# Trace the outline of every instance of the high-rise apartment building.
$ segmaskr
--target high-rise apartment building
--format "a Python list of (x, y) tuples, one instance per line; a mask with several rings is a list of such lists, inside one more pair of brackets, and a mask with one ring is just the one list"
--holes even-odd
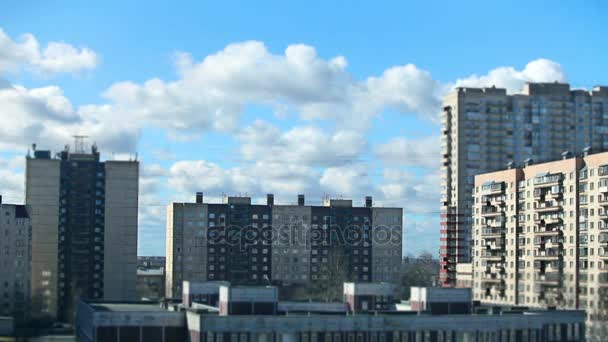
[(322, 205), (313, 206), (305, 205), (304, 195), (298, 195), (298, 203), (293, 205), (275, 205), (273, 195), (268, 195), (266, 204), (251, 204), (250, 197), (228, 197), (222, 204), (204, 203), (202, 194), (198, 192), (195, 203), (174, 203), (169, 205), (167, 215), (166, 285), (167, 297), (181, 298), (183, 281), (201, 282), (206, 281), (228, 281), (234, 285), (302, 284), (307, 285), (322, 281), (397, 282), (402, 256), (402, 208), (372, 207), (372, 197), (366, 198), (365, 207), (353, 207), (351, 200), (328, 200)]
[(101, 161), (97, 147), (93, 146), (89, 154), (81, 147), (71, 153), (67, 147), (53, 158), (50, 151), (34, 150), (34, 155), (26, 158), (26, 202), (32, 209), (32, 308), (35, 315), (47, 316), (64, 321), (73, 321), (78, 299), (134, 300), (136, 296), (138, 189), (139, 165), (138, 161)]
[(455, 285), (456, 263), (469, 262), (471, 257), (472, 191), (476, 174), (504, 169), (509, 162), (520, 164), (528, 158), (537, 163), (558, 159), (564, 151), (579, 152), (589, 146), (595, 151), (605, 150), (608, 146), (608, 87), (596, 87), (591, 91), (571, 90), (569, 84), (549, 83), (529, 83), (520, 94), (508, 95), (505, 89), (493, 88), (458, 88), (444, 99), (442, 118), (442, 171), (440, 279), (444, 286)]
[(482, 174), (475, 177), (473, 216), (474, 245), (473, 256), (474, 299), (485, 302), (533, 307), (553, 307), (571, 309), (585, 309), (592, 320), (600, 308), (608, 309), (608, 153), (586, 154), (581, 157), (572, 157), (566, 152), (562, 160)]
[[(11, 316), (18, 320), (25, 320), (29, 315), (30, 279), (31, 244), (31, 222), (28, 208), (24, 205), (2, 204), (0, 206), (0, 316)], [(0, 204), (2, 199), (0, 195)]]

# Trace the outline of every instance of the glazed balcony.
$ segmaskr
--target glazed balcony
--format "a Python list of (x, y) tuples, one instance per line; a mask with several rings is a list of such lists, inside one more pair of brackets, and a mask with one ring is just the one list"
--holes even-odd
[(542, 226), (548, 225), (559, 224), (563, 223), (563, 219), (560, 217), (544, 216), (538, 217), (540, 218), (535, 219), (535, 223)]
[(558, 272), (546, 272), (548, 273), (541, 274), (537, 274), (535, 277), (535, 282), (540, 285), (551, 286), (560, 286), (563, 278), (562, 274)]
[(538, 229), (535, 233), (534, 232), (535, 236), (548, 237), (559, 237), (563, 236), (563, 231), (559, 228), (561, 227), (539, 227), (539, 231)]
[(563, 209), (562, 205), (555, 203), (549, 202), (546, 202), (542, 203), (534, 209), (538, 212), (543, 213), (558, 212), (563, 210)]
[(501, 251), (492, 251), (486, 250), (481, 252), (481, 258), (488, 261), (499, 262), (504, 262), (505, 254), (505, 252)]
[(561, 185), (562, 178), (562, 174), (558, 174), (552, 175), (546, 174), (546, 175), (538, 177), (538, 175), (534, 180), (534, 187), (537, 188), (544, 188), (559, 185)]
[(481, 190), (483, 194), (488, 195), (493, 195), (502, 194), (504, 191), (504, 183), (500, 182), (498, 183), (494, 182), (490, 182), (483, 185), (482, 186)]
[(494, 217), (503, 216), (506, 214), (500, 208), (493, 206), (483, 206), (482, 208), (481, 215), (484, 217)]
[(550, 249), (546, 249), (541, 251), (535, 256), (535, 260), (539, 260), (541, 261), (545, 260), (548, 261), (561, 260), (562, 258), (562, 254), (561, 249), (552, 248)]
[(488, 239), (489, 238), (500, 238), (504, 237), (505, 232), (505, 228), (486, 227), (488, 228), (482, 228), (481, 234), (484, 238)]

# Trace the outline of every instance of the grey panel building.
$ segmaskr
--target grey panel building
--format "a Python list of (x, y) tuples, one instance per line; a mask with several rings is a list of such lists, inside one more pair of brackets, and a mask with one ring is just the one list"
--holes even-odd
[[(31, 224), (29, 208), (23, 205), (1, 204), (0, 211), (0, 316), (10, 316), (19, 321), (27, 319), (29, 315), (30, 277), (31, 249)], [(0, 204), (3, 198), (0, 195)]]
[(47, 316), (63, 321), (72, 321), (79, 298), (115, 300), (128, 300), (136, 298), (135, 292), (137, 259), (137, 231), (139, 163), (135, 161), (101, 161), (97, 147), (93, 146), (89, 154), (82, 149), (71, 152), (67, 148), (52, 157), (50, 151), (34, 150), (34, 154), (26, 159), (26, 203), (32, 207), (32, 285), (31, 289), (33, 313), (37, 316)]
[(595, 87), (592, 91), (572, 90), (568, 84), (550, 83), (530, 83), (518, 94), (507, 94), (505, 89), (495, 88), (459, 88), (444, 98), (441, 120), (442, 130), (441, 144), (442, 151), (441, 246), (441, 284), (448, 286), (456, 284), (456, 263), (468, 263), (471, 259), (471, 236), (474, 178), (476, 174), (504, 169), (509, 161), (521, 166), (525, 159), (531, 159), (536, 163), (559, 159), (564, 150), (579, 153), (589, 145), (596, 151), (608, 149), (608, 87)]
[(228, 197), (222, 204), (204, 203), (203, 196), (199, 192), (196, 203), (174, 203), (169, 205), (167, 214), (166, 289), (168, 298), (182, 298), (182, 282), (227, 281), (235, 285), (303, 285), (335, 283), (339, 286), (345, 281), (370, 282), (375, 281), (396, 282), (402, 257), (402, 208), (372, 208), (372, 200), (369, 196), (364, 207), (353, 207), (352, 200), (328, 200), (321, 206), (307, 206), (303, 195), (299, 195), (297, 205), (278, 205), (274, 203), (274, 195), (268, 194), (266, 204), (251, 204), (250, 197)]

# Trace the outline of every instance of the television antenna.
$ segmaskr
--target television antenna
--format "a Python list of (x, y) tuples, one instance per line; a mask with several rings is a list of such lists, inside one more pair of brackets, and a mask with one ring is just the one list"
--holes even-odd
[(85, 141), (88, 137), (89, 136), (83, 135), (73, 135), (74, 141), (75, 153), (85, 153)]

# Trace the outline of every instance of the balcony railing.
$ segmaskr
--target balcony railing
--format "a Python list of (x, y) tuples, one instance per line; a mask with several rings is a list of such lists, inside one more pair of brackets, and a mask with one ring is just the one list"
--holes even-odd
[(484, 236), (496, 236), (501, 235), (505, 233), (505, 229), (501, 228), (491, 227), (487, 228), (482, 228), (481, 235)]

